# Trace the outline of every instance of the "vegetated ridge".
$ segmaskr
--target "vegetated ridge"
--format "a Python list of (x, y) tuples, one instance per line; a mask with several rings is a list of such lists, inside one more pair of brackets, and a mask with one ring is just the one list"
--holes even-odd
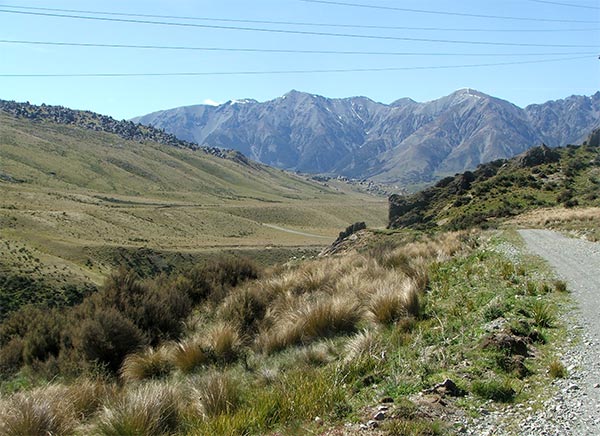
[(251, 100), (231, 101), (218, 106), (197, 105), (162, 111), (135, 118), (138, 122), (162, 128), (184, 139), (211, 146), (233, 148), (256, 160), (276, 167), (310, 173), (321, 173), (361, 179), (366, 178), (388, 183), (417, 184), (430, 183), (445, 176), (471, 169), (482, 163), (512, 157), (534, 146), (544, 143), (551, 147), (580, 143), (588, 132), (600, 125), (600, 92), (589, 97), (578, 96), (520, 108), (509, 102), (471, 89), (463, 89), (439, 99), (423, 103), (404, 98), (387, 105), (362, 97), (335, 99), (294, 91), (267, 102)]
[(43, 120), (55, 123), (76, 126), (95, 131), (115, 134), (124, 139), (138, 142), (149, 141), (171, 146), (203, 151), (212, 155), (224, 158), (238, 157), (238, 154), (231, 150), (221, 147), (221, 148), (201, 146), (195, 143), (179, 139), (174, 135), (160, 129), (125, 120), (118, 121), (111, 117), (89, 111), (75, 110), (61, 106), (47, 105), (35, 105), (0, 99), (0, 110), (19, 118), (24, 118), (35, 121)]
[(545, 145), (533, 148), (509, 160), (497, 160), (480, 166), (475, 170), (442, 179), (434, 186), (409, 196), (392, 195), (389, 199), (389, 228), (417, 228), (421, 229), (438, 227), (460, 229), (476, 225), (486, 225), (497, 218), (510, 217), (537, 208), (563, 205), (568, 208), (576, 206), (600, 206), (600, 130), (595, 130), (581, 146), (570, 146), (551, 149)]

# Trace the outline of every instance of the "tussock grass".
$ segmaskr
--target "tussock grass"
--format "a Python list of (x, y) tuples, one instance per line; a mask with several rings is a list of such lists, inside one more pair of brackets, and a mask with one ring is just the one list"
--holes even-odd
[(172, 386), (153, 382), (126, 390), (121, 397), (105, 406), (96, 428), (96, 434), (107, 436), (150, 436), (174, 433), (180, 422), (179, 414), (183, 408), (181, 394)]
[(475, 394), (485, 399), (501, 402), (510, 402), (515, 398), (516, 393), (509, 379), (503, 380), (474, 381), (471, 388)]
[(421, 291), (417, 282), (411, 279), (406, 279), (400, 283), (395, 285), (389, 282), (378, 285), (375, 292), (370, 299), (369, 308), (369, 313), (374, 321), (381, 324), (391, 324), (403, 318), (413, 316), (418, 316), (420, 307), (419, 302), (419, 294)]
[(223, 414), (229, 414), (235, 411), (241, 401), (241, 391), (239, 381), (235, 379), (229, 374), (215, 371), (208, 374), (199, 380), (192, 389), (192, 396), (196, 403), (202, 415), (206, 418), (214, 417)]
[(128, 355), (121, 366), (120, 373), (122, 379), (127, 382), (139, 381), (154, 378), (159, 378), (165, 376), (171, 371), (173, 366), (171, 356), (167, 347), (154, 348), (150, 347), (141, 352)]
[(323, 342), (304, 347), (300, 350), (299, 355), (300, 360), (308, 365), (319, 366), (332, 362), (337, 356), (335, 348), (331, 342)]
[(224, 363), (235, 361), (240, 354), (242, 342), (239, 333), (233, 325), (222, 322), (215, 325), (207, 332), (207, 338), (206, 340), (208, 348), (216, 360)]
[(559, 378), (565, 378), (567, 375), (567, 371), (564, 365), (557, 359), (555, 359), (550, 362), (549, 366), (548, 371), (549, 376), (554, 379)]
[(355, 331), (363, 316), (363, 309), (357, 301), (336, 297), (327, 299), (323, 298), (313, 302), (306, 303), (306, 305), (292, 308), (278, 315), (270, 329), (262, 333), (258, 340), (264, 351), (271, 352), (279, 350), (292, 345), (309, 343), (319, 338), (328, 337), (342, 333), (349, 333)]
[(347, 341), (344, 348), (344, 362), (352, 362), (364, 357), (369, 357), (380, 356), (382, 353), (382, 346), (380, 334), (373, 330), (362, 330)]
[(18, 393), (11, 398), (2, 402), (0, 413), (0, 433), (7, 436), (66, 435), (71, 435), (77, 424), (73, 407), (68, 400), (68, 388), (54, 384), (28, 392)]
[(170, 351), (171, 360), (174, 366), (185, 374), (192, 372), (199, 367), (210, 362), (210, 355), (202, 344), (202, 340), (198, 338), (190, 338), (174, 344)]
[(531, 317), (535, 325), (539, 327), (552, 327), (556, 321), (556, 317), (552, 306), (546, 302), (541, 300), (536, 300), (529, 306), (528, 310)]

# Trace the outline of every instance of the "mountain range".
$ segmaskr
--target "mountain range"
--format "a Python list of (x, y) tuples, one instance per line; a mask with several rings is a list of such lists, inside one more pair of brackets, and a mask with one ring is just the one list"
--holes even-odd
[(431, 182), (448, 175), (474, 168), (479, 164), (502, 158), (509, 158), (542, 143), (552, 147), (581, 142), (592, 130), (600, 125), (600, 91), (591, 96), (575, 96), (521, 108), (507, 101), (470, 89), (462, 89), (440, 99), (422, 103), (404, 97), (389, 104), (382, 104), (365, 97), (331, 99), (294, 90), (276, 99), (264, 102), (249, 99), (230, 101), (217, 106), (201, 105), (181, 107), (137, 117), (133, 121), (163, 129), (179, 138), (206, 146), (234, 149), (257, 161), (280, 168), (304, 172), (370, 179), (386, 183), (418, 184)]

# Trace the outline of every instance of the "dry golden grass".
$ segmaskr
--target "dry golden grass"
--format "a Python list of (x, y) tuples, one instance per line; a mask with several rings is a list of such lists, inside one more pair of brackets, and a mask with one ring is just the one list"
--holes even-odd
[(225, 362), (231, 362), (237, 359), (238, 356), (241, 351), (242, 342), (239, 334), (236, 328), (232, 325), (225, 322), (220, 322), (213, 326), (207, 333), (206, 342), (209, 350), (218, 361)]
[(4, 400), (0, 412), (0, 434), (8, 436), (21, 436), (68, 435), (72, 434), (77, 424), (74, 408), (68, 400), (68, 388), (58, 385), (50, 385), (45, 387), (13, 395), (10, 399)]
[(419, 294), (422, 290), (416, 281), (407, 278), (400, 282), (381, 282), (375, 286), (375, 291), (370, 298), (368, 311), (371, 319), (377, 323), (384, 324), (391, 324), (407, 317), (419, 315)]
[(153, 348), (151, 347), (137, 353), (128, 355), (121, 366), (120, 373), (122, 379), (127, 382), (139, 381), (147, 379), (163, 377), (171, 371), (172, 365), (168, 347)]
[(259, 338), (259, 343), (264, 352), (277, 351), (292, 345), (309, 343), (319, 338), (328, 337), (342, 333), (348, 333), (356, 330), (358, 324), (363, 317), (363, 309), (358, 301), (352, 299), (337, 297), (321, 298), (313, 302), (295, 306), (286, 312), (280, 313), (275, 320), (271, 328), (262, 334)]
[(347, 341), (344, 349), (345, 361), (350, 362), (357, 360), (363, 357), (373, 357), (380, 356), (382, 352), (382, 347), (380, 335), (375, 330), (363, 330), (358, 333)]
[(95, 434), (110, 436), (150, 436), (168, 434), (173, 434), (179, 424), (181, 410), (183, 410), (183, 399), (180, 391), (170, 385), (153, 382), (126, 390), (121, 397), (105, 406), (98, 423)]
[(535, 210), (517, 217), (511, 222), (522, 227), (530, 227), (569, 231), (573, 232), (579, 236), (583, 236), (592, 241), (596, 241), (600, 240), (600, 208), (596, 207), (590, 207), (586, 208), (551, 208)]
[(211, 372), (197, 382), (192, 391), (192, 396), (196, 403), (201, 414), (206, 418), (233, 412), (239, 404), (241, 396), (239, 382), (226, 373), (216, 372)]
[(171, 350), (171, 361), (175, 367), (184, 373), (189, 373), (203, 365), (207, 364), (210, 360), (209, 354), (208, 354), (199, 338), (190, 338), (174, 344)]
[(596, 222), (600, 221), (600, 208), (596, 207), (591, 207), (587, 208), (556, 208), (538, 209), (519, 216), (514, 221), (521, 224), (527, 224), (545, 227), (559, 224), (577, 222), (583, 223), (588, 222)]
[(299, 359), (303, 362), (309, 365), (317, 366), (326, 364), (334, 360), (337, 356), (335, 348), (330, 341), (313, 344), (302, 348), (299, 352)]

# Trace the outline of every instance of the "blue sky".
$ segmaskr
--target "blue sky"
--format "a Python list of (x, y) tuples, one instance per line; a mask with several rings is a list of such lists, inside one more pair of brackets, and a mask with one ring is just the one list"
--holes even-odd
[[(447, 95), (457, 89), (469, 87), (508, 100), (520, 106), (579, 94), (590, 95), (600, 89), (600, 0), (339, 0), (332, 3), (295, 0), (135, 0), (121, 1), (71, 0), (4, 0), (0, 4), (0, 40), (133, 45), (175, 46), (240, 49), (326, 51), (335, 53), (272, 53), (228, 51), (172, 50), (31, 45), (0, 42), (0, 98), (35, 103), (57, 104), (79, 109), (88, 109), (121, 119), (178, 106), (250, 98), (262, 101), (275, 98), (292, 89), (333, 97), (366, 96), (385, 104), (406, 96), (423, 102)], [(306, 73), (135, 77), (5, 77), (14, 74), (177, 73), (245, 72), (378, 69), (398, 70)], [(205, 25), (307, 32), (336, 33), (372, 36), (368, 38), (269, 32), (93, 20), (21, 14), (14, 11)], [(57, 12), (18, 8), (14, 6), (168, 16), (208, 18), (212, 21)], [(214, 19), (298, 22), (317, 24), (334, 24), (338, 27), (218, 21)], [(478, 67), (463, 67), (469, 65), (527, 62), (544, 62)], [(508, 19), (465, 16), (460, 14), (512, 17)], [(388, 54), (341, 54), (336, 52), (381, 52)], [(438, 30), (414, 30), (405, 27), (434, 28)], [(391, 55), (410, 52), (418, 55)], [(352, 3), (373, 7), (348, 6)]]

